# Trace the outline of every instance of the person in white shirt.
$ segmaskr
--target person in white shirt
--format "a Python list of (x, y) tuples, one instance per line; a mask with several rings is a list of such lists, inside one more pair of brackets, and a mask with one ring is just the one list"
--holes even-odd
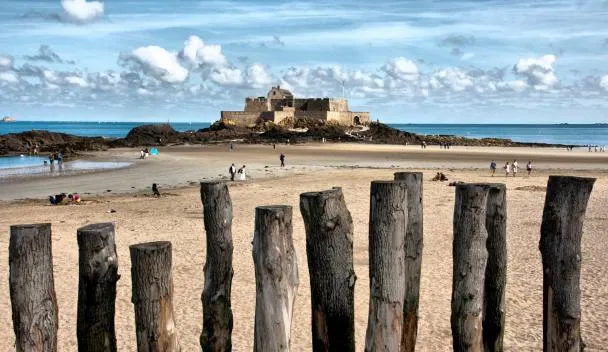
[(246, 175), (245, 170), (246, 166), (244, 164), (238, 171), (239, 176), (239, 180), (241, 181), (245, 181), (246, 179)]
[(532, 165), (531, 161), (528, 161), (527, 166), (526, 164), (526, 168), (528, 176), (530, 176), (530, 175), (532, 171)]
[(514, 160), (513, 165), (512, 163), (512, 167), (513, 177), (515, 177), (518, 171), (518, 164), (517, 160)]
[(507, 163), (506, 161), (505, 167), (504, 165), (505, 175), (507, 178), (510, 173), (511, 171), (511, 166), (508, 161)]

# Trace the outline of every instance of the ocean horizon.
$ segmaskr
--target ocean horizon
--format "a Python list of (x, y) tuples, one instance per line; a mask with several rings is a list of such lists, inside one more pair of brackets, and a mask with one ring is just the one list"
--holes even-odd
[[(582, 146), (589, 145), (608, 145), (608, 124), (601, 123), (591, 124), (450, 124), (389, 123), (385, 123), (389, 126), (397, 129), (422, 135), (450, 135), (476, 139), (483, 138), (497, 138), (510, 139), (516, 142), (546, 143)], [(124, 138), (132, 128), (147, 124), (163, 124), (167, 122), (122, 122), (100, 121), (16, 121), (8, 123), (0, 123), (0, 135), (23, 132), (33, 130), (43, 130), (80, 136), (112, 138)], [(181, 132), (206, 128), (210, 126), (212, 122), (169, 122), (174, 129)]]

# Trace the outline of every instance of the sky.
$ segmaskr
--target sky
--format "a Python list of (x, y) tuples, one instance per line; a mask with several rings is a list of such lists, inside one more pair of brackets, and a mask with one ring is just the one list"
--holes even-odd
[(352, 111), (369, 111), (373, 120), (391, 123), (608, 123), (608, 0), (528, 1), (443, 0), (389, 1), (340, 0), (320, 2), (243, 0), (239, 1), (139, 0), (0, 0), (0, 114), (23, 120), (139, 121), (209, 122), (219, 119), (220, 110), (243, 110), (246, 96), (263, 96), (274, 84), (291, 90), (298, 97), (346, 97)]

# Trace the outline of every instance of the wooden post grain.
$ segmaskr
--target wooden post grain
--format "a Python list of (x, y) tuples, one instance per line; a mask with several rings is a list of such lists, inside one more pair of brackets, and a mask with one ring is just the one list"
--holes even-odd
[(369, 242), (369, 262), (370, 296), (369, 311), (365, 350), (372, 352), (377, 351), (396, 352), (400, 351), (402, 332), (405, 290), (405, 253), (404, 249), (408, 218), (407, 191), (406, 183), (401, 181), (372, 181), (370, 199)]
[(134, 305), (137, 341), (137, 352), (177, 352), (181, 351), (176, 332), (173, 305), (172, 258), (172, 242), (162, 241), (158, 242), (143, 243), (130, 246), (132, 287), (132, 301)]
[(317, 192), (301, 193), (300, 198), (300, 208), (305, 226), (307, 255), (311, 289), (312, 329), (312, 337), (313, 351), (320, 352), (334, 351), (355, 352), (354, 305), (354, 288), (356, 277), (353, 266), (353, 233), (354, 229), (351, 215), (346, 206), (341, 188), (336, 187), (331, 190)]
[(587, 205), (595, 180), (594, 178), (587, 178), (563, 176), (549, 176), (541, 228), (541, 236), (539, 247), (542, 256), (543, 274), (543, 351), (560, 352), (581, 351), (584, 346), (581, 338), (580, 323), (581, 315), (580, 298), (581, 243), (583, 223)]
[(453, 223), (453, 276), (451, 310), (451, 325), (453, 341), (453, 350), (457, 352), (478, 352), (483, 351), (482, 334), (482, 315), (484, 292), (484, 281), (486, 265), (488, 255), (486, 247), (487, 234), (486, 225), (486, 205), (488, 196), (489, 186), (478, 184), (458, 184), (456, 188), (455, 205)]
[(502, 184), (489, 184), (489, 189), (486, 208), (486, 228), (488, 236), (486, 243), (488, 254), (484, 283), (484, 308), (482, 325), (484, 352), (498, 352), (503, 351), (503, 342), (505, 325), (506, 305), (505, 299), (507, 272), (507, 213), (506, 186)]
[(202, 295), (203, 315), (203, 328), (200, 338), (201, 347), (204, 352), (223, 352), (232, 350), (231, 336), (233, 325), (233, 317), (231, 307), (231, 286), (233, 274), (232, 260), (233, 256), (232, 228), (232, 204), (227, 185), (223, 182), (201, 182), (200, 194), (203, 207), (207, 249), (204, 270), (204, 287)]
[(255, 207), (255, 227), (253, 243), (253, 258), (255, 266), (256, 292), (256, 302), (254, 336), (254, 352), (268, 352), (289, 351), (290, 347), (291, 326), (293, 311), (293, 307), (299, 283), (296, 255), (292, 238), (292, 207), (284, 205)]
[(15, 348), (17, 352), (57, 352), (58, 309), (54, 284), (51, 233), (51, 224), (46, 222), (41, 224), (21, 225), (14, 225), (10, 227), (9, 253), (9, 286), (12, 310), (13, 325), (15, 336)]
[(423, 172), (398, 172), (394, 174), (394, 180), (403, 180), (406, 184), (408, 195), (407, 203), (408, 209), (408, 215), (407, 228), (405, 242), (405, 291), (403, 319), (404, 317), (401, 344), (401, 352), (414, 352), (416, 343), (418, 322), (418, 315), (420, 288), (422, 254), (423, 248)]
[(79, 248), (79, 282), (77, 320), (77, 332), (78, 350), (84, 352), (117, 352), (115, 329), (115, 312), (116, 284), (120, 277), (118, 273), (118, 261), (115, 242), (115, 229), (113, 223), (98, 223), (79, 228), (77, 232), (77, 240)]

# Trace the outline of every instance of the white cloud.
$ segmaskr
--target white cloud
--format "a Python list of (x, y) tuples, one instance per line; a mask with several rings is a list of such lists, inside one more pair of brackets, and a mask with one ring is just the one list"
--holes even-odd
[(247, 69), (247, 85), (253, 88), (260, 89), (266, 87), (272, 83), (272, 77), (270, 73), (269, 73), (264, 65), (258, 64), (251, 64)]
[(198, 66), (209, 65), (213, 67), (220, 66), (227, 64), (227, 60), (223, 53), (220, 45), (206, 45), (199, 36), (191, 35), (184, 43), (184, 47), (179, 56), (191, 64)]
[(555, 55), (545, 55), (539, 58), (532, 58), (520, 59), (518, 63), (514, 67), (514, 72), (527, 78), (528, 84), (539, 90), (548, 90), (557, 84), (558, 80), (555, 74), (553, 66), (556, 60)]
[(14, 60), (12, 56), (8, 55), (0, 55), (0, 71), (12, 69)]
[(608, 92), (608, 74), (607, 74), (600, 79), (599, 86), (607, 92)]
[(221, 67), (213, 70), (211, 74), (211, 79), (218, 84), (224, 86), (238, 86), (244, 84), (243, 74), (241, 70), (237, 68)]
[(185, 81), (188, 77), (188, 70), (181, 65), (177, 58), (177, 54), (168, 51), (161, 47), (152, 45), (145, 47), (140, 47), (127, 54), (121, 54), (120, 61), (124, 63), (131, 63), (144, 72), (149, 74), (159, 80), (169, 83), (180, 83)]
[(104, 3), (98, 1), (74, 0), (62, 0), (61, 5), (65, 13), (69, 18), (71, 20), (84, 23), (93, 21), (104, 14)]
[(0, 81), (2, 81), (10, 83), (15, 83), (19, 82), (19, 78), (15, 72), (13, 71), (3, 71), (5, 72), (0, 72)]
[(430, 78), (429, 81), (430, 86), (435, 89), (439, 89), (446, 88), (456, 92), (460, 92), (474, 86), (473, 78), (466, 72), (458, 68), (445, 68), (447, 69), (442, 69), (433, 73)]
[(86, 80), (81, 77), (77, 76), (68, 76), (64, 78), (66, 82), (72, 85), (81, 87), (83, 88), (88, 87), (88, 84)]
[(403, 57), (398, 57), (387, 62), (382, 68), (385, 73), (391, 77), (397, 80), (411, 81), (416, 79), (418, 75), (418, 69), (416, 64), (412, 61)]

